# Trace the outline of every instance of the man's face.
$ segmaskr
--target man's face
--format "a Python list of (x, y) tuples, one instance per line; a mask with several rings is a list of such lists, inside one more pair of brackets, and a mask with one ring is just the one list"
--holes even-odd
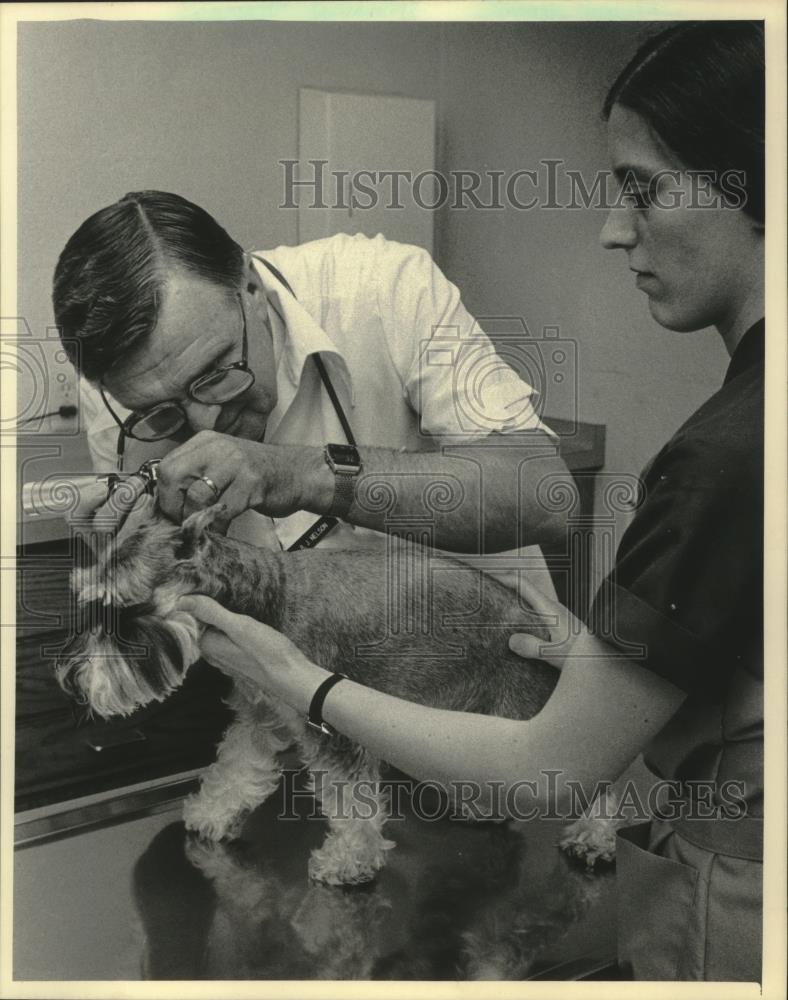
[(195, 379), (213, 370), (241, 359), (243, 320), (237, 295), (209, 281), (181, 270), (171, 272), (161, 290), (157, 324), (145, 344), (103, 379), (105, 387), (121, 405), (139, 414), (162, 402), (176, 400), (187, 414), (188, 425), (176, 435), (182, 441), (198, 431), (208, 429), (251, 440), (262, 439), (268, 417), (277, 402), (276, 377), (272, 337), (264, 291), (251, 271), (248, 277), (257, 287), (250, 293), (245, 283), (241, 293), (247, 324), (248, 346), (248, 364), (255, 377), (255, 384), (239, 396), (221, 405), (201, 404), (187, 396), (188, 387)]

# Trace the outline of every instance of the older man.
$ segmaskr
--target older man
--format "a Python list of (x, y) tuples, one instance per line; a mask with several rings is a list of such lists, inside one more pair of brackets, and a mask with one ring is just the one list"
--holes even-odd
[(430, 519), (432, 545), (457, 552), (493, 552), (556, 539), (564, 529), (559, 517), (541, 506), (536, 489), (547, 474), (567, 474), (552, 433), (542, 424), (531, 403), (532, 388), (501, 361), (452, 286), (423, 250), (375, 238), (340, 236), (258, 254), (245, 252), (206, 211), (174, 194), (147, 191), (130, 194), (87, 219), (67, 242), (55, 271), (53, 302), (62, 341), (83, 379), (82, 403), (88, 418), (88, 437), (96, 466), (106, 470), (122, 460), (130, 470), (147, 458), (164, 456), (159, 468), (159, 503), (174, 520), (220, 499), (232, 533), (260, 544), (287, 547), (327, 535), (324, 545), (360, 546), (409, 518)]

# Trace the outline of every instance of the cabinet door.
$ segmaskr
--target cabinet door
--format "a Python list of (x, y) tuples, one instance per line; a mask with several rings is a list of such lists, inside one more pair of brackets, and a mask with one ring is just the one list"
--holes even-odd
[(330, 92), (307, 88), (299, 91), (299, 161), (292, 176), (301, 183), (293, 187), (293, 199), (298, 205), (299, 243), (339, 233), (374, 235), (381, 233), (391, 240), (418, 245), (433, 253), (433, 216), (444, 192), (434, 173), (435, 147), (435, 101), (391, 96)]

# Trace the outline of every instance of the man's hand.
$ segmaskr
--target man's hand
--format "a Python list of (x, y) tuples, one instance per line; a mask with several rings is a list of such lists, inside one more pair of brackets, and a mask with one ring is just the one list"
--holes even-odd
[(107, 543), (111, 541), (128, 519), (132, 511), (139, 512), (147, 509), (147, 503), (153, 499), (145, 494), (147, 482), (142, 476), (129, 476), (118, 483), (113, 491), (108, 495), (106, 482), (98, 482), (81, 491), (77, 505), (68, 518), (73, 533), (96, 557)]
[(220, 529), (245, 510), (254, 509), (271, 517), (284, 517), (304, 508), (320, 514), (329, 507), (333, 493), (333, 478), (324, 461), (321, 449), (281, 445), (266, 445), (210, 431), (202, 431), (162, 459), (157, 470), (157, 495), (160, 508), (174, 521), (181, 521), (195, 511), (221, 502), (226, 509), (217, 521)]

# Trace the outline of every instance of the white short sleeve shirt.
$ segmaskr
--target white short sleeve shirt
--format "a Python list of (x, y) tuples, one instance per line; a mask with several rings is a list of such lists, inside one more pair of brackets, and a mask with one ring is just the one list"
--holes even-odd
[[(383, 236), (339, 235), (297, 246), (284, 246), (254, 254), (270, 262), (285, 277), (293, 296), (259, 259), (254, 260), (269, 303), (277, 365), (278, 402), (267, 423), (266, 442), (322, 446), (329, 442), (345, 442), (342, 427), (310, 356), (319, 351), (358, 445), (421, 452), (491, 434), (536, 429), (554, 437), (535, 412), (534, 390), (498, 357), (492, 343), (462, 304), (459, 292), (423, 249), (387, 241)], [(258, 544), (286, 548), (315, 522), (315, 515), (304, 511), (275, 521), (248, 511), (234, 522), (230, 533)], [(81, 400), (87, 420), (89, 446), (98, 469), (114, 468), (117, 426), (105, 409), (96, 389), (83, 381)], [(321, 548), (380, 544), (380, 534), (340, 523), (321, 543)]]

